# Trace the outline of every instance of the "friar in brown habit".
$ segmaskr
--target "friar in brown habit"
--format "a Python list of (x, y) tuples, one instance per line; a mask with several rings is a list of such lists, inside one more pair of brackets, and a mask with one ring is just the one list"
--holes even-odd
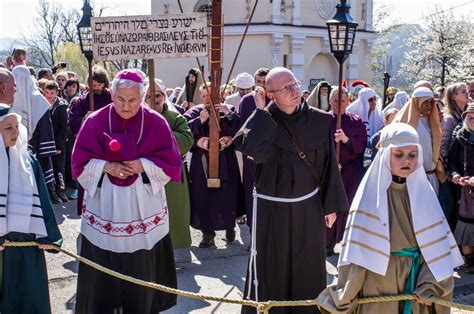
[[(291, 300), (314, 299), (326, 286), (325, 249), (325, 227), (333, 224), (336, 218), (336, 212), (348, 210), (348, 204), (335, 156), (330, 115), (318, 109), (310, 108), (301, 98), (300, 84), (291, 71), (284, 68), (275, 68), (268, 73), (266, 80), (267, 95), (272, 101), (265, 107), (265, 91), (259, 87), (256, 92), (256, 104), (257, 108), (234, 138), (234, 143), (239, 151), (251, 158), (256, 188), (252, 225), (252, 246), (245, 292), (245, 297), (260, 301), (273, 300)], [(317, 307), (292, 307), (290, 308), (274, 308), (270, 313), (319, 313)], [(242, 312), (247, 313), (255, 312), (255, 308), (243, 307)]]

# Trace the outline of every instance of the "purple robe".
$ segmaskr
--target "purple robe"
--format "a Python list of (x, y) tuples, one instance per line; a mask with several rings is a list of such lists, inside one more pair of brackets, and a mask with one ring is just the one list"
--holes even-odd
[[(251, 161), (246, 157), (248, 156), (243, 155), (243, 179), (242, 177), (243, 185), (244, 199), (245, 213), (247, 217), (247, 224), (250, 228), (252, 224), (253, 202), (253, 197), (254, 179), (251, 170)], [(254, 97), (254, 93), (253, 92), (246, 95), (241, 99), (240, 106), (240, 124), (239, 128), (241, 128), (256, 109), (256, 105)], [(266, 104), (268, 105), (271, 99), (266, 98)]]
[[(191, 150), (192, 155), (189, 178), (190, 182), (191, 218), (191, 226), (196, 229), (205, 231), (226, 230), (234, 228), (236, 218), (239, 213), (239, 209), (243, 207), (243, 196), (242, 185), (234, 146), (233, 144), (219, 153), (219, 177), (221, 181), (221, 188), (207, 188), (207, 179), (203, 165), (205, 162), (208, 166), (209, 155), (208, 152), (200, 148), (196, 144), (199, 138), (209, 136), (209, 126), (207, 121), (202, 125), (199, 116), (200, 112), (206, 107), (202, 104), (191, 107), (185, 114), (186, 118), (195, 138), (195, 142)], [(240, 121), (239, 116), (233, 111), (226, 117), (220, 118), (220, 124), (221, 130), (220, 137), (225, 136), (234, 136), (238, 129)]]
[[(78, 134), (85, 116), (90, 109), (89, 100), (89, 91), (79, 98), (79, 99), (72, 108), (70, 108), (68, 120), (69, 128), (74, 134)], [(96, 111), (106, 106), (112, 102), (111, 90), (105, 88), (104, 91), (101, 95), (94, 95), (94, 107), (95, 111)]]
[[(363, 175), (362, 160), (363, 154), (367, 145), (367, 131), (365, 125), (360, 117), (352, 113), (346, 111), (341, 117), (341, 126), (344, 132), (349, 139), (351, 145), (345, 144), (341, 142), (340, 147), (340, 155), (339, 160), (341, 167), (341, 175), (349, 204), (351, 204)], [(327, 232), (326, 241), (326, 247), (333, 246), (342, 240), (346, 223), (348, 212), (346, 211), (337, 214), (337, 219), (332, 228), (326, 228)], [(336, 114), (330, 111), (333, 116), (331, 127), (333, 135), (336, 130), (337, 118)]]
[[(129, 148), (122, 141), (120, 150), (123, 154), (125, 160), (132, 160), (140, 158), (145, 158), (153, 162), (167, 174), (172, 181), (180, 182), (182, 165), (180, 153), (172, 132), (167, 122), (161, 115), (142, 105), (136, 115), (129, 119), (125, 120), (118, 115), (112, 103), (111, 104), (90, 115), (79, 132), (72, 153), (72, 173), (74, 178), (79, 177), (87, 163), (92, 159), (108, 160), (108, 147), (111, 137), (114, 138), (116, 134), (128, 135), (132, 140)], [(140, 141), (136, 144), (140, 136), (142, 125), (142, 110), (143, 112), (143, 133)], [(109, 129), (109, 113), (111, 118), (112, 133)], [(114, 161), (119, 161), (115, 155)]]

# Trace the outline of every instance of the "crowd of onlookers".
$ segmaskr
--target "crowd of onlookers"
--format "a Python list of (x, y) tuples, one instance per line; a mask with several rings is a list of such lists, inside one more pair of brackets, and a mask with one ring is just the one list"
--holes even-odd
[[(415, 84), (411, 96), (408, 92), (391, 87), (386, 90), (386, 97), (380, 97), (366, 81), (358, 80), (343, 88), (340, 111), (351, 118), (342, 124), (342, 132), (334, 130), (334, 139), (344, 147), (342, 154), (348, 158), (339, 160), (350, 202), (362, 177), (376, 155), (381, 129), (393, 121), (411, 124), (418, 131), (423, 149), (425, 171), (439, 199), (445, 214), (466, 259), (465, 271), (474, 273), (474, 106), (474, 81), (454, 83), (445, 87), (434, 88), (430, 82), (420, 81)], [(254, 89), (257, 85), (265, 89), (265, 77), (270, 69), (260, 68), (253, 75), (241, 72), (228, 84), (221, 86), (222, 103), (217, 108), (221, 116), (220, 148), (227, 169), (220, 169), (229, 184), (219, 189), (207, 189), (205, 158), (209, 143), (208, 125), (210, 100), (210, 85), (204, 83), (204, 77), (199, 69), (191, 69), (184, 79), (184, 87), (166, 88), (164, 80), (156, 79), (156, 104), (161, 114), (165, 108), (178, 112), (187, 119), (189, 130), (195, 139), (188, 155), (186, 168), (189, 172), (190, 203), (191, 211), (190, 225), (204, 233), (200, 248), (214, 247), (215, 230), (226, 230), (226, 239), (231, 243), (235, 238), (234, 221), (245, 223), (250, 221), (253, 180), (245, 157), (236, 152), (232, 144), (232, 137), (255, 109)], [(78, 187), (70, 172), (70, 158), (75, 138), (83, 122), (91, 112), (89, 93), (94, 94), (94, 109), (98, 110), (113, 101), (107, 72), (102, 67), (94, 67), (92, 78), (92, 91), (78, 80), (76, 74), (65, 69), (65, 64), (59, 64), (54, 68), (36, 70), (29, 66), (30, 73), (37, 81), (37, 86), (50, 106), (49, 114), (54, 134), (55, 153), (51, 157), (54, 174), (54, 183), (49, 185), (51, 198), (55, 204), (78, 198)], [(339, 101), (338, 88), (323, 80), (311, 89), (302, 91), (302, 98), (312, 107), (335, 114), (331, 109), (337, 108)], [(340, 242), (345, 222), (344, 217), (338, 218), (342, 221), (334, 227), (342, 230), (328, 231), (327, 255), (332, 255), (335, 243)], [(214, 222), (204, 223), (208, 218), (202, 216), (216, 215), (213, 211), (196, 209), (202, 207), (216, 206), (215, 211), (228, 212), (231, 223)], [(7, 62), (6, 67), (26, 66), (26, 52), (19, 50)], [(213, 200), (221, 197), (236, 202), (231, 205), (214, 204)], [(150, 93), (143, 101), (150, 104)], [(351, 174), (345, 180), (344, 171)], [(67, 187), (71, 188), (72, 193), (66, 194)], [(218, 190), (224, 191), (219, 197)]]

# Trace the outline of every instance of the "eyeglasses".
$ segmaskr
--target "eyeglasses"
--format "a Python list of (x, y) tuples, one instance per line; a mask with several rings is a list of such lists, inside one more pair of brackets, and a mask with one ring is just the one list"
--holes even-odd
[(370, 98), (369, 97), (368, 102), (376, 101), (377, 98), (375, 96)]
[(294, 90), (298, 90), (300, 88), (301, 84), (301, 82), (300, 81), (296, 81), (280, 89), (271, 91), (269, 92), (274, 92), (272, 93), (279, 92), (288, 93)]

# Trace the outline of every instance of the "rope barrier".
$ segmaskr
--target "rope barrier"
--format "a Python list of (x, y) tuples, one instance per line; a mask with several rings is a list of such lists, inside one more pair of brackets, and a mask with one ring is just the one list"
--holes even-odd
[[(233, 304), (237, 304), (256, 308), (259, 313), (268, 314), (269, 310), (274, 307), (316, 306), (320, 304), (315, 300), (281, 301), (270, 301), (258, 302), (250, 300), (234, 299), (201, 294), (177, 289), (134, 278), (109, 269), (65, 249), (50, 244), (47, 249), (55, 250), (63, 253), (99, 271), (131, 283), (176, 295), (195, 299), (228, 303)], [(383, 302), (394, 302), (410, 300), (416, 300), (415, 295), (396, 295), (394, 296), (382, 296), (362, 298), (358, 300), (358, 304), (363, 304)], [(440, 305), (461, 310), (474, 312), (474, 306), (468, 305), (438, 299), (432, 302)], [(5, 242), (2, 246), (9, 247), (27, 247), (38, 246), (37, 242)]]

